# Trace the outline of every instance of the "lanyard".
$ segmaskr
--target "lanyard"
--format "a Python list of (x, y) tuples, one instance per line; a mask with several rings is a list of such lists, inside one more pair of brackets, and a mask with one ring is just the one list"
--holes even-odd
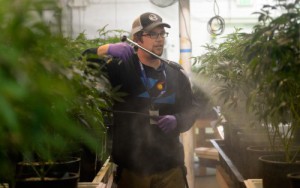
[(146, 89), (151, 98), (151, 103), (153, 103), (154, 99), (154, 98), (158, 98), (162, 96), (166, 91), (167, 87), (166, 72), (164, 66), (163, 68), (163, 72), (165, 83), (163, 88), (157, 97), (155, 97), (151, 96), (150, 91), (151, 86), (149, 82), (149, 80), (146, 74), (143, 64), (139, 61), (141, 71), (142, 75), (142, 78), (144, 81)]

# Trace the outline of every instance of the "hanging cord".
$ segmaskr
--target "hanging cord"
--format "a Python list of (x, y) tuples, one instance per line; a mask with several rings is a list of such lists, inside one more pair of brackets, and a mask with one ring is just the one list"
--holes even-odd
[[(216, 0), (214, 0), (214, 4), (213, 8), (214, 12), (215, 15), (219, 15), (219, 8), (218, 4)], [(217, 9), (217, 14), (216, 12)]]
[(219, 8), (218, 4), (216, 0), (214, 0), (214, 4), (213, 9), (215, 16), (210, 19), (207, 24), (207, 29), (210, 34), (219, 35), (223, 33), (225, 28), (225, 23), (224, 19), (220, 16), (219, 15)]

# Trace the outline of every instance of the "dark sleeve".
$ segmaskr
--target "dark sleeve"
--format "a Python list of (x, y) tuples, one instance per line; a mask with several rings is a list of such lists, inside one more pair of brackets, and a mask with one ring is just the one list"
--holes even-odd
[(137, 60), (137, 56), (136, 54), (132, 54), (132, 56), (125, 62), (123, 62), (120, 58), (107, 55), (105, 58), (100, 58), (97, 54), (97, 48), (89, 48), (84, 51), (81, 58), (85, 58), (87, 62), (92, 62), (87, 66), (93, 66), (93, 63), (98, 63), (105, 73), (107, 73), (107, 77), (113, 87), (120, 86), (125, 90), (132, 90), (131, 87), (136, 87), (133, 83), (138, 77), (136, 79), (136, 70), (134, 64), (135, 61), (139, 61)]
[(198, 119), (211, 120), (211, 121), (219, 119), (218, 114), (214, 108), (213, 107), (213, 103), (212, 105), (210, 97), (206, 92), (205, 94), (204, 90), (198, 87), (194, 86), (192, 89), (194, 94), (197, 107), (196, 113), (197, 111), (196, 118)]
[(97, 54), (97, 49), (99, 48), (91, 48), (87, 49), (83, 52), (82, 52), (81, 56), (82, 55), (80, 58), (81, 60), (85, 58), (86, 58), (86, 61), (91, 62), (102, 63), (103, 61), (103, 59), (99, 58), (99, 56)]
[(178, 130), (180, 132), (184, 132), (189, 130), (193, 125), (195, 121), (196, 117), (197, 106), (196, 101), (194, 97), (189, 79), (184, 72), (182, 68), (180, 74), (179, 78), (180, 80), (179, 82), (180, 86), (178, 95), (179, 101), (180, 110), (179, 113), (176, 113), (175, 116), (177, 120)]

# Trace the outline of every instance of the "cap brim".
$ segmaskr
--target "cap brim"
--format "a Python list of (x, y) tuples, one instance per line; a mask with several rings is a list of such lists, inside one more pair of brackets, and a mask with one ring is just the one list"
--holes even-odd
[(168, 27), (166, 28), (171, 28), (169, 24), (165, 23), (157, 22), (159, 23), (153, 23), (148, 26), (142, 30), (149, 32), (147, 31), (150, 31), (155, 28), (159, 26)]

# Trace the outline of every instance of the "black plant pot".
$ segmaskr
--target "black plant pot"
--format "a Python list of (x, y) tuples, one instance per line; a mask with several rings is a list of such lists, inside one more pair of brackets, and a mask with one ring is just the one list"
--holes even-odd
[(80, 156), (81, 160), (80, 177), (79, 181), (82, 182), (92, 182), (95, 177), (100, 169), (101, 169), (102, 163), (102, 161), (97, 158), (97, 154), (94, 152), (93, 152), (87, 148), (83, 147)]
[(278, 149), (278, 147), (276, 151), (273, 150), (271, 146), (248, 146), (247, 149), (246, 161), (248, 162), (248, 167), (246, 168), (248, 172), (247, 175), (248, 173), (247, 179), (261, 179), (262, 177), (262, 164), (259, 160), (259, 157), (267, 155), (283, 155), (284, 153), (283, 149)]
[(245, 132), (239, 132), (238, 134), (239, 138), (239, 142), (237, 142), (238, 152), (236, 155), (235, 161), (234, 161), (241, 174), (242, 174), (245, 179), (250, 179), (249, 169), (252, 169), (252, 163), (249, 162), (248, 153), (247, 148), (251, 146), (266, 145), (268, 145), (268, 136), (266, 133), (262, 133), (254, 129), (247, 129), (243, 131)]
[(299, 188), (300, 186), (300, 172), (297, 172), (293, 173), (289, 173), (287, 176), (288, 179), (290, 183), (290, 187), (293, 188)]
[[(262, 173), (263, 187), (266, 188), (288, 188), (290, 184), (288, 178), (287, 179), (287, 174), (296, 172), (300, 172), (300, 162), (296, 162), (292, 163), (285, 162), (284, 157), (283, 155), (266, 155), (268, 156), (263, 156), (259, 157), (259, 159), (262, 164)], [(299, 161), (300, 157), (299, 159), (298, 157), (296, 161)]]
[(79, 180), (80, 172), (80, 158), (69, 157), (64, 159), (53, 162), (18, 162), (16, 170), (16, 182), (11, 186), (17, 188), (46, 188), (50, 187), (61, 188), (76, 188)]

